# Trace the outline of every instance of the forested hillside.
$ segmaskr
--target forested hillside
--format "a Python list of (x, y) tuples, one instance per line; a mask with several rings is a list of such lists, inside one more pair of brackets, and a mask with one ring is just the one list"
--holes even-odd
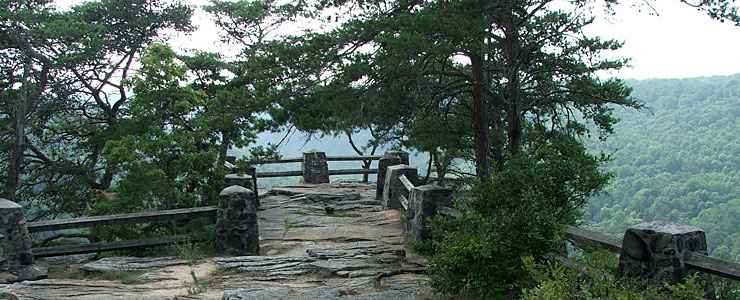
[(735, 76), (682, 79), (632, 81), (627, 83), (634, 88), (633, 95), (646, 104), (648, 109), (640, 112), (618, 109), (616, 116), (622, 120), (615, 128), (615, 134), (604, 143), (596, 143), (591, 147), (613, 154), (614, 160), (606, 166), (616, 175), (604, 194), (593, 198), (587, 211), (587, 219), (603, 229), (616, 233), (621, 232), (625, 226), (643, 221), (667, 220), (696, 225), (707, 231), (711, 255), (740, 260), (740, 74)]

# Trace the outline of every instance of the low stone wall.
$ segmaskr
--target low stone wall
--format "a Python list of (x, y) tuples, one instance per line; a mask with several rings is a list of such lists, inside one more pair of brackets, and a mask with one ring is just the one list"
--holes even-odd
[[(430, 219), (438, 214), (444, 208), (452, 206), (452, 190), (436, 185), (429, 185), (415, 186), (409, 190), (401, 182), (400, 177), (405, 176), (414, 186), (418, 182), (418, 173), (417, 169), (404, 164), (388, 166), (387, 165), (384, 178), (386, 183), (377, 187), (382, 188), (382, 203), (385, 209), (399, 209), (403, 211), (405, 217), (407, 237), (413, 240), (428, 240), (431, 236)], [(402, 197), (406, 198), (408, 207), (404, 207), (401, 202)]]

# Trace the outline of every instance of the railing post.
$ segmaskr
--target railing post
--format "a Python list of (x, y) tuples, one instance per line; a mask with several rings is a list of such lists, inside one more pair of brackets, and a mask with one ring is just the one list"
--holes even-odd
[(260, 205), (259, 196), (257, 188), (256, 171), (256, 167), (251, 167), (246, 169), (244, 173), (227, 174), (224, 179), (224, 188), (234, 185), (245, 187), (255, 192), (256, 203), (259, 208)]
[(437, 214), (438, 209), (445, 207), (452, 206), (452, 190), (447, 188), (436, 185), (423, 185), (412, 189), (409, 196), (409, 208), (407, 211), (407, 229), (412, 238), (418, 241), (426, 240), (431, 237), (431, 232), (429, 219)]
[(662, 221), (655, 221), (635, 225), (627, 229), (624, 235), (620, 255), (618, 272), (619, 276), (640, 278), (649, 280), (659, 284), (666, 282), (671, 283), (681, 282), (686, 276), (695, 272), (689, 270), (685, 262), (689, 257), (691, 251), (707, 255), (707, 243), (704, 231), (697, 227), (683, 225)]
[(0, 198), (0, 283), (7, 283), (28, 280), (35, 280), (47, 277), (47, 269), (34, 264), (34, 258), (31, 248), (31, 239), (26, 225), (26, 221), (21, 206), (14, 202)]
[(223, 254), (236, 256), (255, 255), (259, 255), (259, 232), (258, 225), (256, 196), (253, 191), (238, 185), (234, 185), (226, 188), (219, 194), (219, 202), (217, 210), (216, 237), (217, 249)]
[(402, 208), (400, 201), (399, 195), (403, 194), (408, 200), (409, 193), (402, 193), (405, 189), (405, 188), (399, 179), (401, 175), (405, 175), (413, 184), (417, 184), (418, 180), (418, 172), (416, 168), (413, 168), (407, 165), (401, 165), (389, 166), (387, 168), (383, 190), (382, 198), (381, 202), (384, 208), (389, 209), (398, 209)]
[(384, 189), (386, 172), (388, 167), (390, 166), (403, 164), (408, 165), (409, 163), (409, 157), (408, 153), (400, 151), (386, 151), (378, 163), (377, 185), (376, 194), (376, 199), (382, 199)]
[(302, 163), (303, 178), (303, 182), (308, 184), (312, 184), (329, 183), (328, 164), (326, 154), (323, 152), (307, 152), (303, 153), (303, 157), (304, 161)]

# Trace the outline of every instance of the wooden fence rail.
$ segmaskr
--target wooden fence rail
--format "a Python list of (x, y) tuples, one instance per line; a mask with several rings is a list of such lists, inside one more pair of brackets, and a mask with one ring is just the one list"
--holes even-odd
[(30, 233), (39, 232), (52, 231), (66, 229), (84, 228), (103, 225), (124, 224), (154, 222), (182, 219), (190, 219), (200, 217), (215, 217), (215, 213), (217, 209), (215, 206), (202, 207), (178, 209), (159, 211), (99, 216), (86, 217), (70, 219), (63, 219), (35, 222), (26, 224)]
[[(86, 217), (33, 222), (27, 224), (28, 232), (33, 233), (72, 229), (86, 228), (104, 225), (114, 225), (159, 222), (207, 217), (215, 221), (217, 208), (213, 206), (158, 211)], [(111, 242), (101, 242), (82, 245), (69, 245), (33, 248), (32, 252), (36, 257), (58, 256), (75, 254), (90, 253), (167, 245), (174, 243), (186, 241), (198, 241), (203, 239), (185, 235), (146, 239), (130, 240)], [(256, 172), (255, 168), (241, 169), (227, 160), (224, 167), (233, 172), (247, 174), (252, 176), (252, 185), (257, 186), (256, 178), (303, 176), (304, 170), (290, 171)], [(364, 169), (355, 169), (328, 170), (328, 175), (353, 175), (378, 174), (378, 169)], [(379, 160), (384, 156), (326, 156), (326, 161), (358, 161)], [(287, 158), (274, 160), (261, 160), (254, 162), (258, 164), (271, 164), (304, 162), (304, 158)]]
[[(734, 280), (740, 280), (740, 264), (711, 257), (700, 253), (692, 252), (685, 262), (690, 269)], [(609, 251), (619, 253), (622, 248), (622, 243), (621, 239), (612, 237), (599, 232), (576, 227), (568, 226), (565, 232), (567, 237), (576, 244), (586, 244), (605, 249)]]
[[(688, 256), (684, 260), (685, 265), (690, 269), (732, 280), (740, 280), (740, 264), (733, 262), (711, 257), (697, 252), (689, 252)], [(596, 248), (605, 249), (612, 252), (621, 253), (623, 243), (622, 239), (613, 237), (600, 232), (572, 226), (566, 226), (565, 231), (566, 238), (576, 244), (582, 246), (587, 245)], [(405, 175), (389, 169), (386, 174), (389, 178), (390, 185), (383, 187), (389, 190), (400, 189), (400, 193), (384, 193), (384, 197), (397, 197), (404, 209), (408, 211), (410, 197), (406, 197), (415, 187), (411, 180)], [(453, 218), (461, 217), (461, 212), (456, 209), (444, 205), (435, 207), (435, 214)], [(391, 183), (395, 180), (400, 181), (401, 184), (395, 186)], [(384, 199), (387, 203), (391, 203), (391, 201)], [(410, 222), (409, 217), (406, 222)]]

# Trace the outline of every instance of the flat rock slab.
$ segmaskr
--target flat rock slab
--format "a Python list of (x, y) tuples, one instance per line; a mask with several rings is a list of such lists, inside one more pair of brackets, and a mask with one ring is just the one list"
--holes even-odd
[[(56, 299), (78, 299), (82, 300), (115, 299), (127, 299), (160, 300), (175, 299), (174, 295), (167, 295), (148, 288), (142, 285), (128, 285), (116, 282), (108, 281), (67, 280), (51, 279), (46, 279), (37, 281), (28, 281), (14, 284), (6, 287), (5, 292), (16, 297), (19, 300)], [(0, 295), (2, 295), (3, 290), (0, 290)]]
[(214, 257), (205, 263), (195, 266), (198, 277), (210, 283), (206, 295), (188, 295), (187, 290), (190, 279), (191, 266), (176, 258), (134, 258), (130, 257), (108, 258), (85, 264), (81, 269), (91, 271), (123, 271), (146, 270), (142, 282), (127, 285), (119, 282), (52, 279), (8, 285), (3, 288), (22, 299), (272, 299), (432, 299), (427, 276), (423, 274), (425, 262), (414, 258), (403, 246), (404, 236), (400, 213), (396, 210), (385, 210), (375, 198), (375, 185), (350, 183), (339, 184), (298, 185), (276, 188), (267, 193), (261, 193), (261, 205), (257, 213), (260, 239), (260, 256)]
[(173, 257), (109, 257), (85, 264), (80, 267), (81, 270), (92, 272), (111, 272), (134, 271), (152, 270), (169, 266), (182, 265), (188, 264), (188, 261)]

